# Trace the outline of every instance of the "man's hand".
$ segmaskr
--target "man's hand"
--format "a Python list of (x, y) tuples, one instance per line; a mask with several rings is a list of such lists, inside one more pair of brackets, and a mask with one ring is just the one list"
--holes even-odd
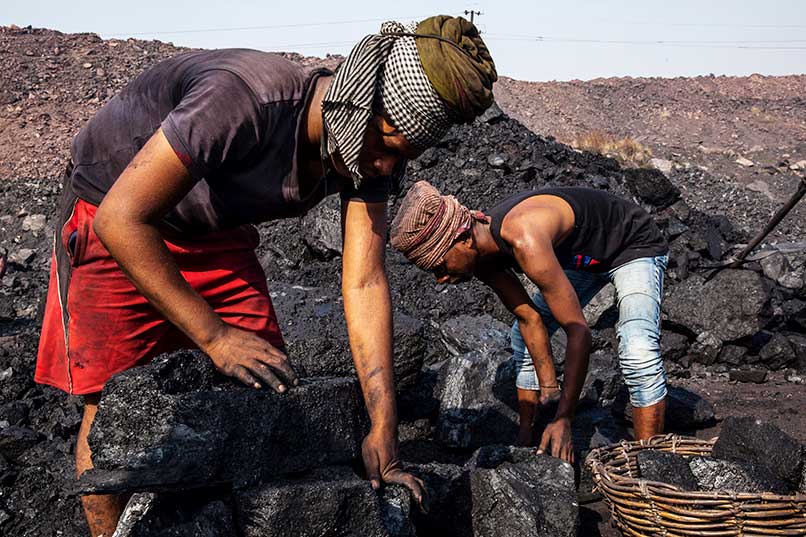
[(378, 432), (373, 428), (362, 443), (362, 456), (368, 478), (374, 490), (379, 490), (381, 482), (389, 484), (400, 484), (405, 486), (409, 489), (422, 512), (427, 512), (427, 502), (424, 484), (422, 480), (402, 470), (397, 456), (398, 452), (398, 442), (395, 433)]
[(218, 370), (226, 375), (236, 378), (245, 384), (257, 388), (261, 387), (260, 380), (279, 393), (284, 393), (289, 385), (298, 385), (298, 380), (296, 374), (289, 364), (285, 354), (257, 335), (225, 324), (220, 334), (208, 345), (203, 349), (210, 357)]
[(557, 418), (546, 427), (543, 433), (537, 453), (540, 454), (547, 452), (550, 446), (550, 454), (567, 462), (573, 464), (574, 460), (574, 449), (572, 437), (571, 423), (569, 418)]

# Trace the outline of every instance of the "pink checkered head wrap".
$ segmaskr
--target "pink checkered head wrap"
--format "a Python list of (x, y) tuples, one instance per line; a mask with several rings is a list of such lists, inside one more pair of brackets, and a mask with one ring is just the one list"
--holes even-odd
[(472, 218), (471, 211), (458, 202), (454, 196), (442, 196), (439, 191), (426, 181), (418, 181), (412, 186), (402, 202), (399, 210), (391, 225), (391, 245), (400, 251), (411, 261), (424, 270), (431, 270), (438, 266), (457, 238), (465, 231), (470, 229)]

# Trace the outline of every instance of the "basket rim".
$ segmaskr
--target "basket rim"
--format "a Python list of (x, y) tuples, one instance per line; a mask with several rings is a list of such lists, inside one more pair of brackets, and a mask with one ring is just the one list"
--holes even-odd
[(600, 481), (606, 481), (609, 488), (620, 489), (625, 492), (645, 491), (676, 499), (731, 501), (753, 501), (778, 502), (790, 505), (794, 503), (806, 503), (806, 493), (801, 492), (787, 495), (768, 493), (709, 491), (683, 491), (671, 484), (626, 476), (613, 476), (608, 470), (609, 464), (602, 460), (605, 455), (609, 455), (618, 450), (624, 456), (631, 452), (672, 446), (671, 452), (675, 452), (676, 444), (681, 441), (685, 443), (703, 448), (712, 448), (718, 437), (707, 440), (670, 433), (653, 436), (646, 440), (627, 441), (623, 440), (618, 443), (596, 448), (589, 453), (585, 460), (585, 464), (592, 473), (596, 487), (600, 487)]

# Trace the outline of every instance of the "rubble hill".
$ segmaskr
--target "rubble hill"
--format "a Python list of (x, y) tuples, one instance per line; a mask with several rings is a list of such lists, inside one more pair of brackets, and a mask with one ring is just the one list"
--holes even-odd
[[(414, 180), (425, 179), (472, 207), (484, 210), (508, 193), (547, 186), (580, 185), (607, 190), (641, 204), (652, 214), (671, 245), (663, 313), (663, 357), (673, 385), (691, 377), (719, 381), (772, 378), (763, 410), (785, 399), (780, 393), (801, 386), (806, 369), (806, 264), (803, 207), (792, 213), (746, 268), (725, 271), (706, 283), (702, 266), (729, 255), (758, 229), (780, 203), (723, 176), (693, 166), (672, 168), (668, 175), (656, 169), (624, 169), (615, 159), (571, 149), (547, 133), (536, 133), (495, 107), (473, 124), (455, 127), (440, 144), (409, 165), (406, 179), (389, 204), (394, 215), (404, 191)], [(160, 42), (104, 41), (92, 34), (66, 35), (49, 30), (0, 28), (0, 100), (0, 260), (7, 250), (9, 259), (0, 281), (0, 534), (28, 536), (86, 534), (75, 489), (73, 448), (81, 417), (81, 400), (32, 382), (55, 220), (55, 203), (71, 137), (91, 114), (143, 68), (183, 50)], [(479, 533), (514, 510), (469, 501), (475, 492), (487, 498), (489, 486), (513, 498), (549, 497), (521, 487), (522, 476), (552, 474), (558, 467), (528, 466), (510, 453), (486, 467), (481, 460), (492, 444), (511, 443), (516, 419), (507, 337), (512, 318), (491, 292), (474, 281), (445, 287), (389, 249), (387, 264), (395, 310), (395, 365), (401, 421), (401, 457), (429, 482), (435, 501), (427, 518), (411, 513), (418, 536)], [(226, 525), (235, 511), (241, 534), (264, 532), (259, 514), (282, 520), (282, 513), (262, 510), (276, 498), (295, 499), (298, 491), (337, 490), (347, 503), (336, 502), (330, 507), (352, 513), (371, 512), (376, 523), (388, 511), (353, 473), (359, 425), (341, 428), (344, 419), (335, 420), (334, 435), (320, 441), (344, 440), (332, 461), (301, 460), (287, 466), (271, 466), (248, 456), (254, 429), (196, 409), (222, 401), (247, 400), (269, 412), (275, 399), (262, 395), (248, 395), (207, 376), (210, 363), (195, 355), (189, 357), (203, 375), (184, 378), (192, 368), (178, 368), (168, 359), (118, 377), (105, 396), (96, 434), (111, 451), (98, 447), (99, 461), (106, 465), (95, 486), (149, 492), (199, 485), (261, 487), (280, 473), (287, 482), (266, 488), (238, 489), (244, 495), (208, 501), (187, 497), (189, 511)], [(354, 379), (339, 291), (341, 245), (337, 201), (331, 198), (304, 217), (259, 225), (262, 242), (259, 251), (292, 362), (305, 377), (332, 377), (321, 381), (346, 402), (354, 401)], [(606, 288), (586, 310), (594, 341), (591, 372), (574, 428), (579, 461), (590, 448), (627, 437), (631, 414), (618, 366), (613, 288)], [(690, 433), (713, 425), (716, 409), (700, 396), (677, 386), (670, 392), (667, 421), (671, 429)], [(165, 413), (127, 412), (138, 398), (150, 393), (169, 403)], [(803, 441), (806, 431), (793, 402), (788, 414), (776, 415), (777, 423)], [(204, 457), (214, 457), (220, 465), (209, 476), (189, 474)], [(328, 421), (327, 406), (301, 389), (299, 409), (310, 403)], [(779, 170), (774, 176), (784, 190), (794, 190), (795, 172)], [(305, 446), (307, 431), (290, 432), (282, 446)], [(560, 333), (553, 340), (558, 369), (562, 370), (564, 342)], [(528, 501), (537, 510), (522, 521), (545, 520), (540, 502)], [(243, 460), (262, 464), (243, 475), (234, 472)], [(193, 515), (181, 512), (178, 517), (190, 532)], [(289, 55), (295, 61), (317, 64), (320, 60)], [(162, 471), (173, 461), (181, 463), (173, 474)], [(148, 501), (175, 505), (160, 495)], [(162, 529), (133, 534), (157, 536)], [(263, 445), (276, 446), (270, 434)], [(366, 503), (349, 504), (353, 495)]]

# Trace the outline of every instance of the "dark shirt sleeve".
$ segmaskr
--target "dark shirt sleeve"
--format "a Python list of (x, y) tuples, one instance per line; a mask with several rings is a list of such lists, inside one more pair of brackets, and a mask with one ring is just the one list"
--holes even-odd
[(199, 180), (210, 172), (242, 161), (259, 146), (262, 121), (262, 109), (250, 88), (235, 74), (222, 70), (210, 70), (199, 75), (190, 82), (179, 103), (167, 116), (161, 126), (169, 143), (188, 169), (194, 179)]

